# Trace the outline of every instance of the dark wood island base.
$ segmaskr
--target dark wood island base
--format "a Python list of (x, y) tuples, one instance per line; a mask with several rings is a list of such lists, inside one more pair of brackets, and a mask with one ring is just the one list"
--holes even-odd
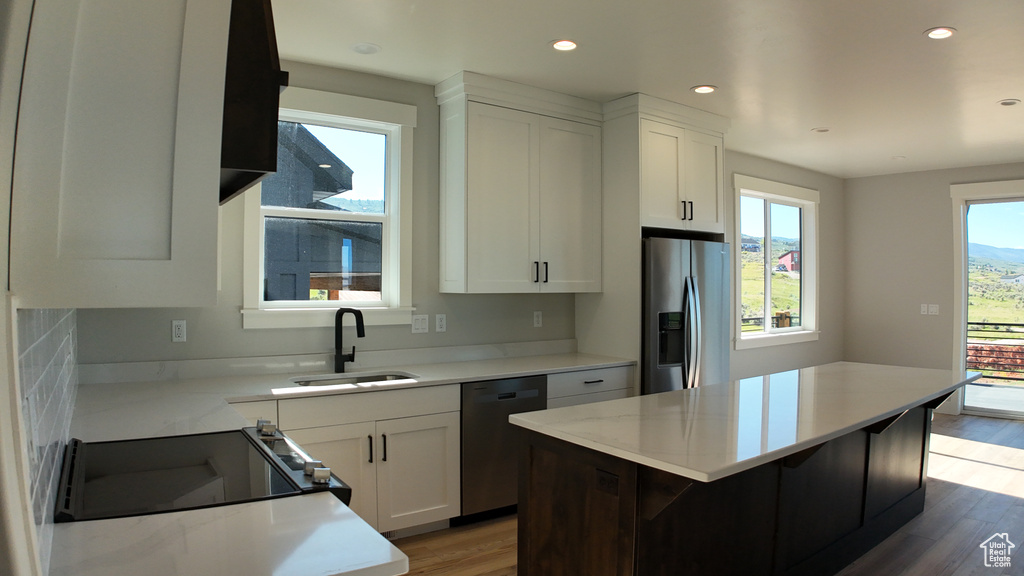
[(520, 466), (518, 569), (519, 576), (604, 576), (754, 575), (821, 576), (836, 573), (897, 530), (923, 510), (932, 411), (944, 397), (802, 451), (711, 482), (700, 482), (524, 429)]

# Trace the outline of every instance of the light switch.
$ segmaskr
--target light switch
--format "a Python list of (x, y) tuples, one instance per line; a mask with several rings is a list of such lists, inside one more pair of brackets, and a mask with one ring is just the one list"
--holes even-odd
[(923, 303), (920, 306), (920, 314), (923, 315), (927, 315), (928, 313), (928, 305)]
[(412, 315), (412, 334), (429, 333), (429, 315), (423, 314), (425, 315)]

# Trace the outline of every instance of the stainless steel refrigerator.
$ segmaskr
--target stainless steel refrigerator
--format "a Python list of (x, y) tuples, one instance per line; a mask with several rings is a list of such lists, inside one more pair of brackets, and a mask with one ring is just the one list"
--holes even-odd
[(659, 237), (643, 238), (644, 275), (643, 282), (643, 300), (642, 393), (649, 394), (728, 381), (729, 375), (730, 292), (729, 247), (727, 243)]

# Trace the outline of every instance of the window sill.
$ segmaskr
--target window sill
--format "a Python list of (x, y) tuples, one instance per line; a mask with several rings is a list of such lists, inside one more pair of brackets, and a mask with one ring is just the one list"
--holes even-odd
[(785, 345), (819, 340), (818, 339), (819, 332), (815, 330), (803, 330), (794, 332), (754, 335), (744, 336), (736, 339), (734, 347), (738, 350), (749, 349), (780, 345)]
[[(296, 309), (242, 309), (243, 329), (296, 328), (334, 327), (336, 308), (300, 308)], [(411, 319), (414, 308), (406, 307), (402, 308), (361, 308), (365, 325), (375, 326), (388, 325), (411, 325)]]

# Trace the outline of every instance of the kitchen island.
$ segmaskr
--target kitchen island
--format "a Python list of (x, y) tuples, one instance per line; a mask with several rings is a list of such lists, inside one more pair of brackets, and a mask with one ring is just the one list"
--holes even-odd
[(961, 378), (949, 371), (842, 362), (693, 389), (511, 416), (510, 421), (526, 430), (520, 463), (519, 574), (657, 575), (662, 574), (752, 574), (819, 575), (835, 573), (923, 510), (931, 413), (955, 389), (979, 377)]

